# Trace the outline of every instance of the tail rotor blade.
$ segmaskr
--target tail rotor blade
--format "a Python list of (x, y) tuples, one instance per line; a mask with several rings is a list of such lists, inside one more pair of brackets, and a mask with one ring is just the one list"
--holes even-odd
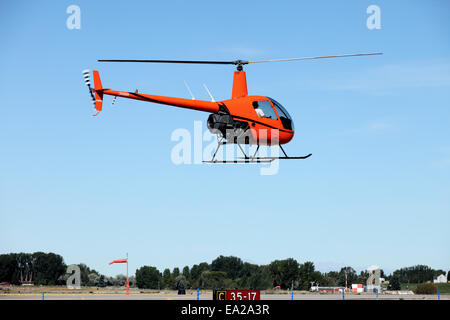
[(90, 74), (89, 76), (90, 70), (88, 69), (83, 70), (82, 72), (84, 79), (85, 82), (87, 86), (90, 86)]
[(90, 70), (88, 69), (86, 69), (82, 71), (83, 77), (86, 85), (88, 86), (89, 92), (91, 96), (92, 102), (93, 100), (94, 107), (95, 109), (95, 98), (92, 92), (90, 80)]

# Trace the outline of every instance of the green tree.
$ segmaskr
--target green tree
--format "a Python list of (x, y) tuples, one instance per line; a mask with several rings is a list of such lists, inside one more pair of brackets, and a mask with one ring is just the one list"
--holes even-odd
[(201, 275), (204, 271), (208, 271), (210, 270), (210, 266), (207, 262), (203, 262), (198, 265), (197, 264), (193, 265), (193, 266), (190, 271), (191, 279), (191, 285), (192, 287), (197, 288), (202, 287), (201, 282)]
[(240, 277), (238, 283), (239, 287), (242, 289), (250, 289), (251, 285), (249, 280), (258, 270), (258, 265), (247, 263), (249, 262), (244, 262), (241, 271)]
[(221, 271), (203, 271), (200, 277), (201, 278), (200, 285), (201, 288), (210, 289), (220, 289), (225, 288), (226, 273)]
[(66, 273), (67, 267), (64, 262), (62, 256), (52, 253), (35, 252), (31, 256), (31, 260), (30, 262), (32, 266), (33, 280), (36, 283), (47, 285), (53, 285), (58, 284), (58, 279)]
[(243, 266), (243, 263), (241, 259), (237, 257), (231, 256), (225, 257), (221, 255), (219, 257), (212, 261), (211, 266), (211, 270), (214, 271), (221, 271), (226, 273), (228, 278), (232, 279), (236, 279), (240, 277)]
[(136, 281), (135, 276), (129, 276), (129, 286), (131, 287), (135, 287), (136, 285)]
[(325, 272), (322, 276), (321, 282), (318, 283), (319, 286), (337, 286), (337, 282), (331, 277), (326, 273)]
[(341, 269), (338, 275), (338, 285), (340, 286), (344, 286), (351, 287), (351, 283), (356, 283), (357, 277), (356, 271), (351, 267), (347, 266), (342, 268)]
[(188, 282), (189, 281), (191, 277), (190, 276), (190, 270), (188, 266), (185, 266), (183, 269), (182, 274), (185, 278)]
[(105, 287), (106, 287), (106, 282), (104, 274), (103, 276), (102, 274), (99, 278), (99, 280), (97, 286), (102, 288)]
[(320, 285), (325, 286), (338, 286), (339, 278), (339, 273), (335, 271), (331, 271), (329, 272), (324, 274), (323, 276), (322, 283), (320, 283)]
[(50, 284), (51, 285), (59, 284), (65, 273), (67, 267), (64, 263), (63, 258), (59, 255), (52, 253), (34, 252), (36, 253), (23, 253), (2, 255), (0, 259), (1, 270), (0, 273), (0, 277), (6, 281), (16, 284), (19, 284), (23, 282), (31, 282), (44, 285)]
[(250, 270), (241, 280), (241, 286), (243, 289), (262, 290), (272, 288), (273, 283), (273, 279), (271, 278), (268, 266), (251, 265)]
[(396, 276), (392, 276), (389, 282), (388, 290), (400, 290), (401, 288), (399, 278)]
[(148, 266), (144, 266), (136, 270), (136, 284), (138, 288), (149, 289), (159, 289), (160, 284), (161, 280), (161, 275), (157, 268), (156, 267)]
[(17, 266), (15, 254), (3, 254), (1, 255), (0, 256), (0, 282), (8, 282), (13, 283), (13, 276), (16, 270)]
[(393, 271), (393, 275), (399, 278), (400, 283), (422, 283), (428, 281), (432, 281), (434, 274), (434, 270), (426, 265), (418, 265), (401, 269)]
[(299, 289), (304, 290), (309, 290), (311, 286), (312, 283), (323, 283), (323, 277), (321, 273), (317, 271), (315, 271), (315, 267), (313, 262), (308, 261), (300, 265), (298, 279), (296, 287)]
[(19, 254), (15, 254), (16, 264), (16, 269), (13, 275), (13, 283), (19, 284), (23, 282), (32, 281), (33, 281), (33, 274), (32, 255), (28, 253), (17, 253)]
[(80, 269), (80, 273), (81, 283), (82, 286), (97, 286), (100, 275), (98, 271), (91, 269), (86, 265), (82, 263), (78, 265)]
[(95, 273), (93, 272), (88, 275), (88, 286), (97, 286), (99, 284), (100, 276), (98, 273)]
[(295, 284), (298, 278), (299, 270), (299, 263), (293, 258), (282, 260), (276, 260), (270, 263), (268, 267), (270, 275), (273, 280), (273, 285), (275, 286), (280, 285), (282, 289), (286, 289), (291, 288), (292, 284)]
[(356, 283), (363, 284), (365, 285), (369, 276), (369, 273), (366, 271), (361, 271), (356, 280)]
[(108, 284), (109, 281), (112, 284), (110, 285), (119, 286), (126, 286), (126, 276), (121, 274), (120, 274), (110, 279), (106, 279)]
[(172, 276), (169, 268), (167, 268), (163, 271), (162, 282), (162, 287), (168, 289), (172, 288), (173, 284), (172, 283)]

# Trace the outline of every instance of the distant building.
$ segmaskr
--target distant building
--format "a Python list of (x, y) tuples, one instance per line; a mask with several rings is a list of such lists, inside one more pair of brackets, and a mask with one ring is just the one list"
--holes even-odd
[(381, 292), (382, 289), (381, 284), (381, 271), (380, 267), (375, 265), (370, 265), (367, 269), (369, 276), (366, 282), (365, 292)]
[(363, 284), (352, 284), (352, 292), (355, 293), (360, 293), (364, 292), (364, 289)]
[(440, 275), (433, 280), (434, 283), (447, 283), (447, 278), (445, 274), (442, 274)]

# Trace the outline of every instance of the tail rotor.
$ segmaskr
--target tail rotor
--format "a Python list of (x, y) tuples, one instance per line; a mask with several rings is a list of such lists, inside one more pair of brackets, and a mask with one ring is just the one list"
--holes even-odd
[(91, 96), (93, 103), (95, 109), (95, 97), (92, 91), (94, 90), (91, 88), (90, 77), (90, 70), (88, 69), (86, 69), (82, 71), (82, 72), (84, 79), (86, 85), (88, 86), (89, 92)]
[(90, 71), (91, 70), (87, 69), (82, 71), (83, 76), (85, 82), (88, 87), (94, 106), (94, 107), (97, 111), (97, 112), (94, 116), (98, 115), (101, 110), (102, 110), (103, 96), (103, 89), (98, 71), (96, 70), (93, 71), (94, 88), (91, 88), (90, 75)]

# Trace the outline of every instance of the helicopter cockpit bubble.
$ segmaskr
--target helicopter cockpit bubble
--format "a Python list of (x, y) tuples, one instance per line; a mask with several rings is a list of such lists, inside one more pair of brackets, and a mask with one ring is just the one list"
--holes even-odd
[(269, 97), (268, 97), (272, 103), (276, 110), (279, 116), (284, 128), (290, 130), (294, 130), (294, 125), (293, 121), (291, 117), (287, 111), (280, 103), (273, 99)]

